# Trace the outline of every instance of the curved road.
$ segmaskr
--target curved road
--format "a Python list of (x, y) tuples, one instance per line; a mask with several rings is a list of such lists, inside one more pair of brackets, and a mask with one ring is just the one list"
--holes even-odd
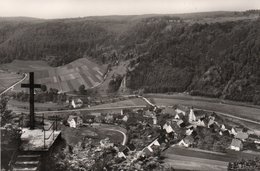
[(122, 145), (125, 145), (127, 141), (127, 137), (125, 133), (124, 132), (119, 130), (113, 129), (109, 128), (111, 129), (107, 129), (107, 130), (119, 132), (122, 134), (123, 134), (124, 139), (123, 140)]

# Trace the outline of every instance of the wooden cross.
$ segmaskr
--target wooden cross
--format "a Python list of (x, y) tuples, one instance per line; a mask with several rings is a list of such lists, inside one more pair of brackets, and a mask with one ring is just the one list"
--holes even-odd
[(30, 129), (34, 129), (35, 125), (34, 110), (34, 89), (37, 88), (41, 88), (41, 85), (39, 84), (34, 84), (34, 72), (30, 72), (29, 75), (29, 84), (21, 84), (21, 87), (24, 88), (29, 88), (30, 90), (30, 99), (29, 104), (30, 102)]

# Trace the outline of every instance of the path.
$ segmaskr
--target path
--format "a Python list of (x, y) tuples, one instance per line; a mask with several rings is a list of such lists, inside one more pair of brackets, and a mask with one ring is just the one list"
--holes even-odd
[(12, 85), (10, 86), (2, 92), (0, 93), (0, 97), (2, 95), (13, 88), (18, 84), (22, 82), (27, 78), (27, 74), (26, 73), (22, 74), (25, 76), (23, 78)]
[(124, 138), (122, 144), (122, 145), (126, 145), (127, 140), (127, 136), (126, 135), (123, 131), (112, 129), (106, 129), (108, 130), (120, 132), (122, 135), (123, 133)]

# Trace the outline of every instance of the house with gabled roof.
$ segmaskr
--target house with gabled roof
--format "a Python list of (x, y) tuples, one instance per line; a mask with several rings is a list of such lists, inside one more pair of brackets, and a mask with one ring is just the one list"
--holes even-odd
[(79, 98), (75, 98), (77, 99), (72, 99), (71, 104), (71, 105), (74, 109), (77, 108), (81, 108), (83, 105), (83, 101)]
[(166, 122), (163, 126), (163, 128), (168, 134), (174, 132), (173, 128), (172, 128), (170, 123), (168, 122)]
[(178, 126), (181, 127), (185, 127), (185, 124), (183, 120), (179, 120), (177, 123)]
[(70, 127), (75, 128), (83, 124), (83, 120), (78, 116), (72, 115), (70, 115), (67, 120), (68, 123)]
[(174, 119), (179, 120), (180, 120), (180, 118), (179, 114), (175, 114)]
[(224, 124), (222, 124), (220, 128), (223, 132), (224, 131), (227, 130)]
[(205, 127), (206, 126), (204, 121), (200, 119), (198, 121), (194, 123), (194, 124), (198, 126)]
[(234, 140), (233, 138), (230, 146), (230, 148), (231, 150), (240, 151), (244, 148), (243, 147), (242, 141), (234, 138)]
[(210, 128), (211, 125), (215, 123), (216, 122), (212, 119), (209, 119), (207, 126), (208, 124), (208, 128)]
[(235, 136), (236, 134), (237, 136), (237, 134), (236, 130), (232, 127), (230, 131), (229, 129), (229, 133)]
[(185, 138), (180, 141), (177, 145), (181, 146), (188, 147), (192, 144), (193, 144), (194, 140), (195, 139), (191, 136), (186, 136)]

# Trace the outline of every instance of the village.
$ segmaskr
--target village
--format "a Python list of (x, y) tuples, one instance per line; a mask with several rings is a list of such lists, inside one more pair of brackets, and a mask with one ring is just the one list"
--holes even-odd
[[(65, 102), (74, 110), (70, 111), (60, 111), (51, 115), (43, 114), (43, 117), (36, 117), (36, 130), (31, 130), (26, 127), (31, 125), (28, 119), (24, 118), (18, 123), (22, 128), (22, 133), (21, 137), (22, 143), (21, 148), (25, 151), (45, 151), (54, 148), (60, 148), (56, 142), (65, 141), (65, 145), (63, 149), (58, 151), (56, 155), (63, 153), (70, 156), (77, 156), (78, 160), (83, 154), (97, 158), (101, 156), (110, 156), (110, 160), (115, 162), (106, 165), (104, 168), (124, 169), (137, 168), (141, 169), (144, 164), (143, 160), (153, 161), (151, 158), (158, 160), (163, 163), (165, 158), (172, 155), (172, 151), (179, 153), (188, 153), (184, 155), (192, 155), (193, 151), (199, 152), (203, 152), (206, 157), (211, 153), (225, 155), (228, 161), (235, 161), (245, 158), (253, 160), (260, 155), (260, 137), (251, 130), (244, 126), (220, 115), (214, 112), (210, 112), (188, 106), (178, 104), (174, 104), (170, 106), (158, 106), (152, 103), (145, 97), (137, 95), (121, 98), (121, 99), (134, 98), (138, 98), (142, 100), (146, 103), (146, 107), (140, 107), (98, 111), (80, 111), (80, 109), (84, 109), (85, 105), (80, 98), (73, 98)], [(33, 161), (20, 161), (19, 155), (17, 161), (13, 161), (13, 168), (20, 168), (25, 164), (32, 163), (36, 170), (40, 167), (41, 159), (37, 159), (38, 162), (36, 168)], [(83, 166), (91, 168), (97, 163), (93, 161)], [(67, 159), (69, 163), (80, 162), (75, 159)], [(80, 163), (73, 165), (73, 169), (80, 169)], [(234, 164), (230, 163), (231, 167), (238, 167)], [(48, 154), (53, 158), (55, 154)], [(61, 159), (56, 158), (59, 164)], [(40, 133), (43, 128), (44, 135)], [(149, 167), (155, 167), (152, 163)], [(170, 165), (173, 169), (176, 165)], [(106, 150), (110, 150), (109, 154)], [(80, 112), (77, 112), (78, 108)]]
[[(252, 158), (259, 156), (260, 148), (260, 137), (256, 135), (251, 131), (240, 125), (235, 125), (231, 124), (220, 116), (215, 113), (211, 113), (200, 110), (193, 109), (193, 107), (178, 105), (166, 107), (159, 107), (150, 105), (145, 108), (129, 110), (131, 109), (125, 109), (118, 113), (100, 113), (94, 112), (88, 115), (79, 116), (77, 115), (70, 115), (66, 120), (65, 124), (72, 129), (78, 129), (81, 127), (96, 127), (96, 125), (116, 125), (126, 129), (127, 142), (120, 144), (108, 143), (108, 147), (114, 147), (117, 152), (116, 157), (127, 163), (134, 163), (144, 157), (155, 156), (159, 156), (164, 153), (167, 153), (167, 148), (175, 148), (198, 149), (229, 154), (241, 154), (241, 156)], [(99, 142), (103, 147), (103, 139)], [(112, 143), (114, 140), (105, 139)]]

